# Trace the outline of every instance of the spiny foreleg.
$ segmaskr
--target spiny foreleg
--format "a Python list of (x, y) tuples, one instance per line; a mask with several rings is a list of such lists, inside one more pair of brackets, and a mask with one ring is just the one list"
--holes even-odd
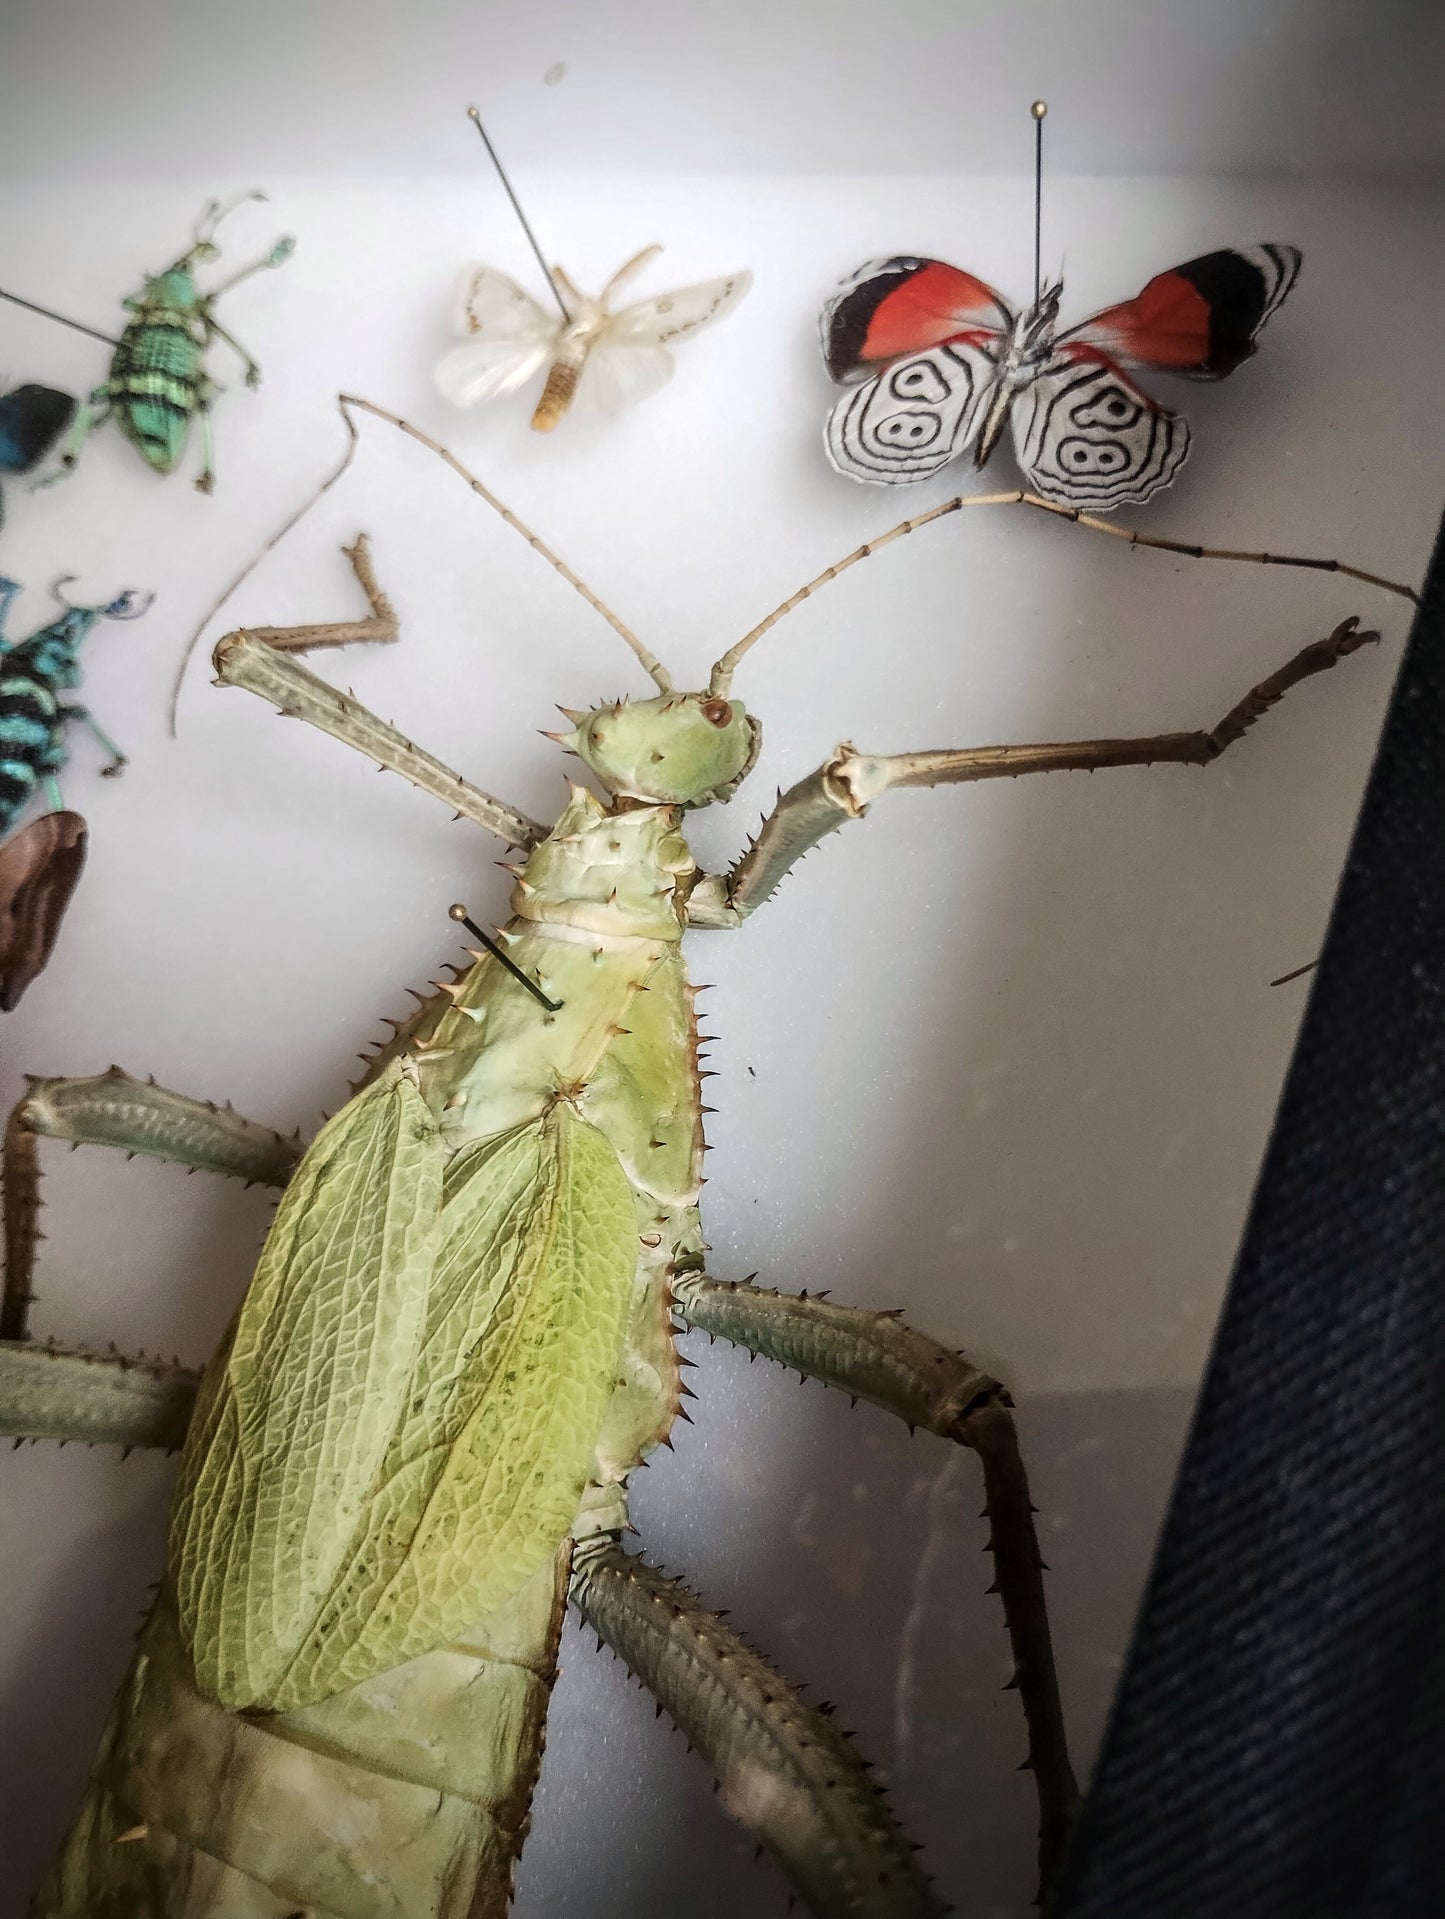
[(712, 1768), (727, 1808), (773, 1857), (810, 1910), (824, 1919), (938, 1919), (947, 1909), (915, 1861), (914, 1851), (845, 1735), (686, 1588), (622, 1549), (612, 1535), (598, 1535), (577, 1545), (570, 1593), (588, 1624), (619, 1654)]
[(114, 1065), (103, 1074), (82, 1078), (30, 1078), (27, 1091), (8, 1117), (3, 1152), (5, 1279), (0, 1315), (0, 1338), (13, 1341), (27, 1338), (40, 1209), (39, 1139), (47, 1138), (103, 1145), (241, 1179), (248, 1183), (283, 1186), (303, 1149), (299, 1136), (285, 1137), (224, 1107), (176, 1093), (151, 1081), (139, 1082)]
[(734, 926), (771, 897), (791, 867), (828, 835), (849, 821), (862, 818), (873, 801), (892, 789), (966, 783), (1042, 772), (1087, 771), (1162, 763), (1207, 767), (1236, 742), (1295, 685), (1324, 671), (1381, 636), (1350, 618), (1340, 623), (1331, 634), (1302, 648), (1281, 669), (1255, 685), (1214, 727), (1146, 736), (947, 749), (892, 755), (869, 755), (844, 742), (826, 763), (781, 796), (746, 853), (726, 875), (708, 875), (694, 890), (687, 909), (691, 924), (722, 929)]
[(1079, 1797), (1067, 1743), (1043, 1585), (1043, 1571), (1028, 1486), (1006, 1389), (969, 1359), (906, 1325), (897, 1312), (876, 1313), (836, 1304), (823, 1295), (788, 1294), (684, 1272), (673, 1280), (674, 1307), (686, 1325), (723, 1338), (891, 1412), (913, 1430), (921, 1428), (977, 1451), (982, 1465), (996, 1589), (1001, 1598), (1014, 1661), (1010, 1687), (1018, 1690), (1030, 1737), (1025, 1768), (1034, 1771), (1040, 1806), (1040, 1899), (1046, 1898), (1059, 1868)]

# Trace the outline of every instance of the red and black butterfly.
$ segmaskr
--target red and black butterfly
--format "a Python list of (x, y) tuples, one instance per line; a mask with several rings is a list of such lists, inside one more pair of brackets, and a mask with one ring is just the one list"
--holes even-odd
[(1298, 248), (1272, 243), (1213, 252), (1157, 275), (1134, 299), (1106, 309), (1061, 335), (1056, 330), (1062, 282), (1046, 287), (1029, 310), (1018, 314), (986, 283), (944, 262), (909, 255), (871, 262), (858, 269), (823, 310), (820, 330), (829, 375), (852, 388), (830, 411), (824, 441), (835, 468), (855, 480), (886, 484), (920, 481), (972, 446), (976, 467), (985, 465), (1009, 419), (1018, 463), (1041, 496), (1061, 504), (1105, 509), (1143, 501), (1173, 480), (1188, 453), (1190, 434), (1184, 418), (1159, 405), (1130, 378), (1131, 369), (1153, 369), (1203, 381), (1224, 378), (1253, 353), (1260, 329), (1293, 287), (1302, 261)]

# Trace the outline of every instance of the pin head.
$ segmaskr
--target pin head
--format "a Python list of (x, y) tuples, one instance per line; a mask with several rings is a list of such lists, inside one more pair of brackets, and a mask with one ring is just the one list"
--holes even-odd
[(1040, 121), (1046, 116), (1048, 110), (1047, 103), (1042, 100), (1036, 100), (1031, 104), (1030, 113), (1035, 120)]

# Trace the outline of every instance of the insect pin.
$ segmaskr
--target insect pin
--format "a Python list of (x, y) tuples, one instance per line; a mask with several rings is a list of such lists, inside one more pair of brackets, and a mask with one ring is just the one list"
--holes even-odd
[[(0, 474), (19, 475), (33, 471), (69, 426), (77, 411), (77, 402), (69, 393), (31, 382), (0, 395)], [(0, 500), (0, 523), (3, 523), (3, 500)]]
[(624, 262), (595, 299), (583, 294), (560, 267), (549, 267), (474, 107), (470, 111), (540, 265), (559, 313), (555, 318), (509, 276), (483, 263), (466, 269), (456, 298), (455, 325), (467, 342), (446, 354), (436, 367), (436, 381), (443, 394), (459, 406), (469, 406), (516, 391), (546, 367), (546, 382), (530, 423), (535, 431), (552, 431), (573, 405), (613, 414), (649, 396), (669, 381), (674, 369), (669, 344), (721, 318), (744, 296), (753, 281), (750, 271), (734, 273), (642, 300), (613, 312), (610, 299), (663, 250), (652, 244)]
[(1210, 252), (1153, 277), (1135, 298), (1102, 310), (1061, 334), (1057, 329), (1063, 280), (1042, 286), (1039, 267), (1043, 101), (1032, 107), (1035, 124), (1035, 270), (1033, 303), (1019, 312), (988, 284), (941, 260), (907, 254), (870, 262), (858, 269), (823, 308), (820, 326), (824, 361), (833, 380), (850, 386), (829, 413), (824, 435), (827, 454), (838, 472), (865, 483), (902, 484), (923, 480), (971, 447), (976, 468), (984, 467), (1009, 423), (1017, 462), (1038, 494), (1056, 504), (1105, 510), (1146, 500), (1175, 479), (1189, 451), (1190, 431), (1183, 417), (1160, 405), (1130, 377), (1138, 369), (1209, 381), (1222, 379), (1253, 354), (1258, 333), (1294, 286), (1302, 260), (1298, 248), (1276, 243)]
[(108, 776), (121, 772), (126, 756), (101, 729), (84, 705), (64, 702), (61, 695), (80, 685), (79, 649), (99, 619), (126, 620), (144, 614), (153, 596), (127, 591), (108, 604), (85, 607), (71, 605), (62, 598), (63, 579), (52, 589), (64, 609), (58, 618), (20, 643), (3, 640), (4, 620), (20, 586), (13, 580), (0, 578), (0, 835), (8, 832), (27, 808), (38, 787), (44, 787), (51, 810), (63, 810), (58, 774), (69, 758), (65, 735), (71, 723), (84, 724), (112, 759), (102, 772)]
[(222, 295), (255, 272), (283, 264), (294, 251), (294, 238), (283, 235), (268, 252), (207, 293), (196, 286), (195, 267), (220, 257), (213, 235), (221, 220), (243, 201), (266, 197), (255, 191), (224, 207), (217, 201), (209, 201), (193, 233), (192, 245), (161, 273), (148, 277), (140, 290), (122, 302), (132, 316), (115, 344), (107, 380), (93, 391), (81, 409), (63, 457), (63, 471), (73, 467), (88, 433), (112, 416), (151, 467), (163, 475), (175, 470), (183, 456), (192, 419), (199, 420), (204, 465), (195, 485), (207, 494), (214, 486), (214, 454), (209, 407), (219, 388), (206, 371), (205, 357), (214, 339), (222, 339), (245, 364), (245, 384), (254, 389), (260, 382), (260, 365), (216, 319), (213, 308)]

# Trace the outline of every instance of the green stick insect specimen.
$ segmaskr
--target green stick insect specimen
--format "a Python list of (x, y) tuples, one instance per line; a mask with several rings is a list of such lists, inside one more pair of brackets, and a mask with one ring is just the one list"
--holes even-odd
[[(900, 1319), (711, 1274), (699, 1216), (704, 1114), (684, 934), (741, 928), (805, 852), (895, 788), (1154, 762), (1209, 765), (1285, 692), (1375, 638), (1350, 619), (1304, 648), (1208, 729), (1155, 736), (874, 756), (845, 745), (781, 798), (731, 871), (702, 872), (682, 830), (688, 812), (731, 797), (756, 761), (760, 726), (731, 691), (735, 669), (772, 617), (721, 657), (705, 689), (681, 692), (645, 644), (607, 613), (654, 684), (653, 697), (576, 710), (560, 739), (591, 772), (550, 828), (476, 788), (292, 657), (296, 650), (396, 632), (361, 540), (351, 553), (371, 622), (231, 632), (215, 650), (218, 674), (390, 768), (520, 853), (508, 923), (382, 1044), (348, 1102), (305, 1148), (231, 1112), (112, 1070), (95, 1078), (33, 1080), (6, 1131), (7, 1290), (0, 1362), (0, 1431), (182, 1449), (164, 1580), (113, 1709), (85, 1803), (31, 1911), (42, 1919), (501, 1919), (526, 1830), (567, 1598), (644, 1683), (714, 1770), (723, 1802), (774, 1859), (810, 1912), (836, 1919), (929, 1919), (948, 1910), (846, 1736), (688, 1590), (624, 1550), (630, 1475), (686, 1412), (678, 1323), (736, 1342), (977, 1452), (1041, 1806), (1044, 1878), (1057, 1866), (1074, 1801), (1028, 1493), (1003, 1385)], [(102, 1143), (271, 1185), (282, 1195), (251, 1286), (207, 1372), (37, 1345), (26, 1336), (38, 1212), (38, 1151), (43, 1138)], [(376, 415), (434, 449), (605, 614), (583, 585), (437, 443), (366, 402), (342, 401)]]
[[(222, 295), (255, 272), (283, 264), (294, 253), (294, 238), (283, 235), (270, 251), (209, 292), (200, 291), (194, 277), (195, 268), (220, 257), (213, 235), (222, 219), (244, 201), (266, 198), (254, 191), (223, 207), (219, 201), (210, 201), (193, 231), (192, 245), (163, 272), (148, 277), (140, 291), (122, 302), (132, 316), (115, 345), (108, 376), (81, 407), (63, 453), (60, 477), (75, 466), (88, 433), (112, 417), (153, 469), (166, 476), (176, 469), (184, 453), (192, 419), (199, 421), (204, 466), (195, 483), (199, 491), (211, 493), (215, 477), (210, 408), (218, 388), (206, 369), (206, 355), (214, 339), (223, 340), (244, 363), (246, 386), (257, 388), (262, 373), (257, 362), (215, 318), (214, 308)], [(24, 300), (16, 302), (70, 325), (76, 324)]]

